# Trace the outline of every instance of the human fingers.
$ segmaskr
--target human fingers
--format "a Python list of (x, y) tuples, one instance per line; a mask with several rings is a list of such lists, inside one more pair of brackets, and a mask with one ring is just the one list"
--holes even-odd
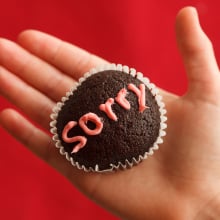
[[(199, 20), (197, 12), (194, 7), (186, 7), (179, 12), (176, 19), (176, 30), (177, 40), (184, 63), (188, 75), (189, 83), (189, 87), (188, 92), (192, 97), (196, 98), (209, 99), (216, 98), (216, 90), (219, 86), (219, 69), (215, 57), (213, 49), (211, 42), (202, 29), (199, 23)], [(206, 95), (209, 94), (209, 96)]]
[(83, 172), (70, 164), (62, 155), (60, 155), (59, 151), (55, 148), (54, 143), (50, 136), (38, 128), (36, 127), (15, 110), (11, 109), (4, 109), (0, 114), (0, 125), (11, 135), (21, 143), (29, 150), (37, 156), (43, 160), (58, 171), (68, 179), (76, 186), (86, 194), (90, 197), (95, 197), (94, 192), (97, 185), (99, 184), (101, 175), (93, 173), (87, 173)]
[(23, 80), (55, 101), (58, 101), (66, 91), (68, 91), (70, 87), (74, 85), (74, 80), (70, 77), (64, 74), (52, 66), (25, 50), (21, 47), (13, 42), (5, 39), (0, 39), (0, 65), (12, 72)]
[(46, 129), (49, 129), (50, 114), (54, 105), (54, 102), (50, 99), (29, 85), (13, 74), (4, 68), (0, 66), (0, 94), (3, 96), (20, 109), (28, 116), (37, 123)]
[(47, 159), (46, 158), (48, 154), (47, 151), (49, 146), (50, 145), (45, 143), (49, 142), (49, 140), (44, 132), (37, 128), (21, 115), (19, 113), (12, 109), (4, 109), (0, 114), (0, 123), (2, 127), (6, 130), (14, 137), (26, 146), (29, 146), (29, 148), (32, 152), (38, 156), (43, 159)]
[(11, 135), (21, 143), (28, 149), (38, 157), (42, 159), (61, 173), (65, 176), (71, 175), (70, 174), (69, 170), (70, 166), (73, 175), (75, 168), (71, 167), (69, 163), (65, 158), (60, 155), (58, 150), (55, 147), (51, 137), (41, 130), (32, 124), (19, 113), (12, 109), (4, 109), (0, 114), (0, 125)]
[(32, 30), (28, 30), (21, 33), (18, 38), (18, 43), (32, 53), (49, 63), (55, 66), (62, 71), (68, 74), (72, 77), (77, 80), (86, 72), (92, 68), (93, 68), (104, 64), (108, 62), (103, 59), (80, 48), (71, 44), (61, 40), (53, 36), (43, 33), (39, 31)]
[[(68, 74), (77, 80), (86, 72), (92, 68), (102, 65), (108, 62), (97, 56), (69, 43), (63, 41), (57, 38), (39, 31), (33, 30), (28, 30), (21, 33), (18, 38), (18, 43), (23, 47), (30, 51), (32, 53), (48, 62), (55, 66), (59, 69)], [(164, 96), (164, 100), (167, 101), (171, 100), (176, 97), (176, 96), (164, 90), (160, 89), (160, 93)]]

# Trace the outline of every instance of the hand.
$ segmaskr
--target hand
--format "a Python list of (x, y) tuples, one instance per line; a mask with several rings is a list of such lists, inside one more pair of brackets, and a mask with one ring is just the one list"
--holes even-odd
[[(26, 31), (20, 34), (17, 44), (4, 39), (0, 39), (0, 94), (13, 103), (22, 111), (22, 115), (11, 109), (5, 109), (0, 114), (0, 125), (37, 155), (65, 176), (86, 195), (110, 211), (123, 218), (136, 220), (141, 219), (210, 219), (220, 215), (218, 209), (220, 205), (220, 146), (219, 142), (220, 124), (220, 76), (211, 43), (200, 27), (196, 11), (191, 6), (181, 10), (177, 17), (176, 24), (177, 40), (182, 55), (189, 81), (189, 86), (185, 95), (180, 97), (161, 90), (168, 112), (168, 122), (167, 135), (164, 139), (164, 143), (160, 146), (160, 150), (146, 160), (131, 169), (114, 173), (101, 174), (97, 173), (86, 173), (73, 167), (64, 157), (60, 155), (47, 131), (49, 128), (50, 114), (54, 105), (79, 78), (85, 72), (91, 68), (107, 62), (83, 50), (56, 38), (37, 31)], [(35, 123), (33, 124), (23, 116), (26, 116)]]

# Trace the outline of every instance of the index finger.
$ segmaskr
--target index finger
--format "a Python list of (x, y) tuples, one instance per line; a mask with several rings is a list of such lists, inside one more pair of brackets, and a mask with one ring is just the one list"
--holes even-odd
[[(76, 80), (77, 80), (93, 67), (101, 66), (109, 62), (76, 46), (64, 41), (60, 40), (60, 39), (42, 32), (34, 30), (26, 30), (19, 35), (18, 39), (18, 43), (23, 47), (32, 53), (49, 63), (56, 67), (64, 73), (68, 74)], [(165, 97), (165, 102), (177, 97), (176, 96), (164, 90), (160, 89), (160, 93)]]
[(86, 72), (92, 68), (98, 66), (99, 66), (104, 64), (108, 62), (99, 57), (84, 50), (76, 46), (61, 40), (53, 36), (43, 33), (39, 31), (32, 30), (28, 30), (21, 33), (18, 38), (18, 43), (23, 47), (32, 53), (49, 63), (53, 65), (63, 72), (69, 75), (77, 80)]

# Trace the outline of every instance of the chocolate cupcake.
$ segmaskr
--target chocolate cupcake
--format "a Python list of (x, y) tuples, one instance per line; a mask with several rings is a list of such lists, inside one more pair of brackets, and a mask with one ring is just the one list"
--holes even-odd
[(158, 89), (146, 78), (140, 73), (135, 71), (135, 69), (120, 65), (110, 64), (98, 69), (93, 69), (82, 77), (77, 85), (69, 91), (55, 107), (52, 114), (51, 131), (57, 148), (59, 148), (61, 154), (66, 156), (73, 166), (86, 171), (92, 171), (101, 172), (129, 168), (145, 159), (148, 155), (152, 155), (154, 150), (158, 149), (158, 144), (163, 142), (162, 138), (165, 134), (166, 122), (166, 112), (162, 98), (158, 93)]

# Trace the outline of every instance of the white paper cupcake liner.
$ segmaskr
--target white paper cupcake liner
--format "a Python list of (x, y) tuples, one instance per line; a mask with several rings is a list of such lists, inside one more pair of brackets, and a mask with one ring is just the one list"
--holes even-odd
[[(167, 121), (165, 105), (163, 101), (162, 102), (162, 97), (159, 93), (159, 91), (154, 84), (150, 82), (148, 78), (143, 76), (142, 72), (137, 72), (134, 68), (130, 68), (127, 66), (119, 64), (107, 64), (105, 65), (91, 69), (90, 71), (85, 73), (83, 77), (81, 77), (77, 83), (71, 88), (69, 92), (66, 93), (66, 96), (62, 97), (60, 102), (57, 103), (53, 109), (51, 116), (50, 116), (52, 120), (50, 124), (51, 129), (50, 130), (53, 135), (52, 139), (55, 143), (55, 145), (59, 150), (61, 155), (65, 156), (68, 161), (75, 167), (81, 170), (88, 172), (92, 171), (93, 172), (111, 172), (115, 170), (124, 169), (130, 168), (138, 164), (143, 160), (147, 158), (148, 156), (153, 155), (154, 151), (159, 149), (159, 145), (163, 143), (163, 138), (166, 134), (165, 130), (167, 127), (166, 121)], [(103, 71), (107, 71), (108, 70), (114, 70), (121, 71), (125, 73), (129, 74), (143, 82), (151, 92), (155, 99), (159, 108), (160, 116), (160, 126), (159, 133), (158, 137), (154, 143), (144, 155), (141, 155), (137, 158), (132, 158), (132, 161), (125, 160), (125, 162), (118, 162), (118, 164), (110, 164), (111, 169), (104, 170), (100, 170), (98, 164), (96, 164), (95, 168), (91, 167), (86, 167), (82, 164), (80, 164), (76, 161), (74, 161), (72, 157), (66, 152), (58, 136), (56, 127), (58, 114), (61, 111), (62, 107), (69, 98), (77, 89), (81, 84), (83, 82), (90, 76)]]

